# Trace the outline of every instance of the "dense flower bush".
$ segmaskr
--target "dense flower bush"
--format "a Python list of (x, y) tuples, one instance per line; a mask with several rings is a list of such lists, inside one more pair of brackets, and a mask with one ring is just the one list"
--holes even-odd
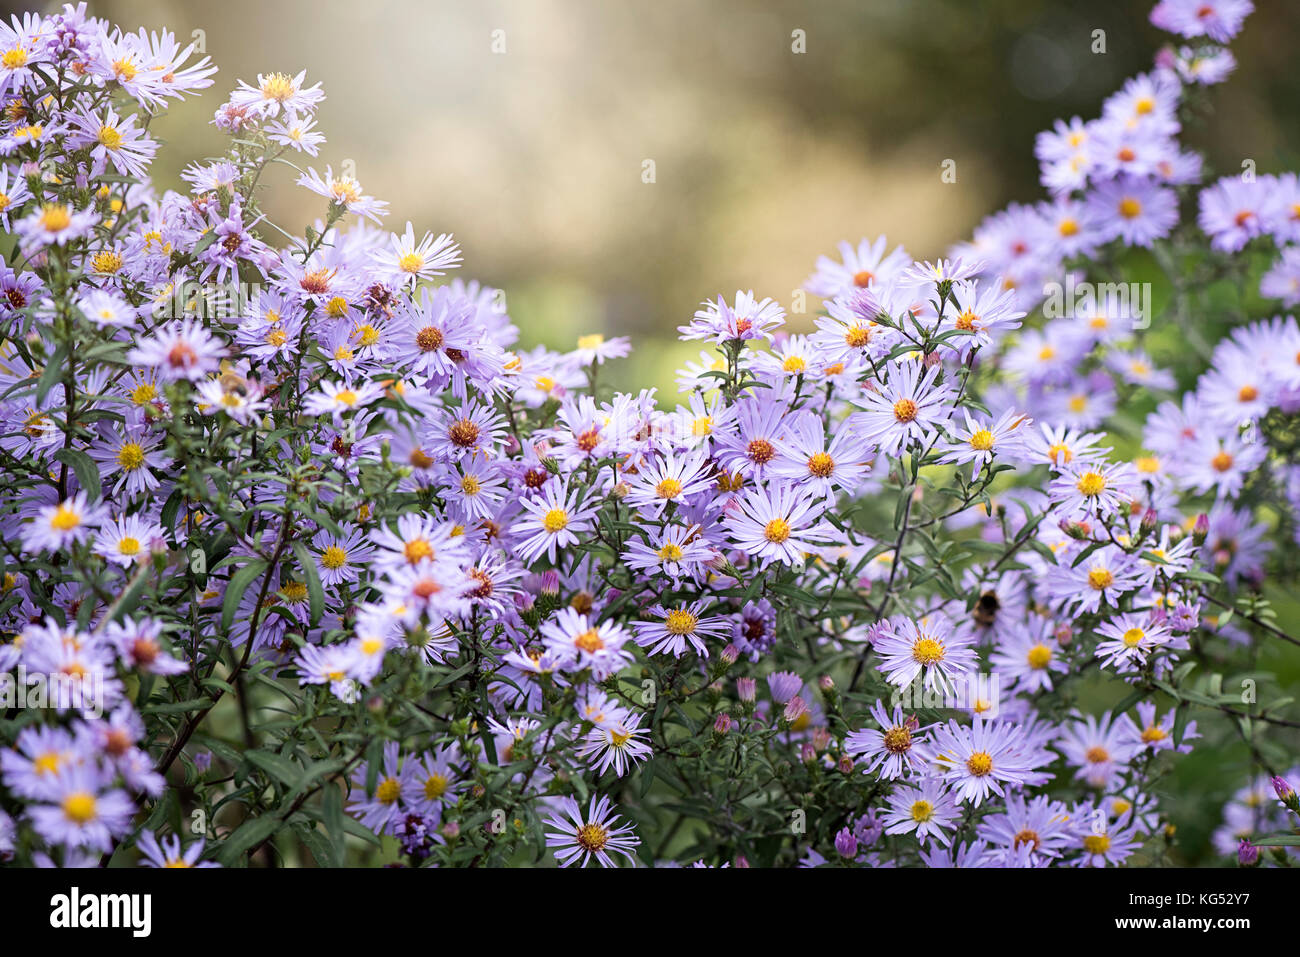
[[(212, 120), (231, 140), (228, 154), (187, 168), (188, 194), (152, 189), (150, 121), (168, 102), (211, 86), (216, 68), (167, 33), (126, 33), (74, 7), (0, 26), (0, 223), (7, 233), (0, 285), (1, 560), (0, 857), (23, 865), (406, 862), (412, 865), (590, 864), (1041, 866), (1176, 862), (1178, 846), (1161, 785), (1182, 753), (1245, 741), (1259, 776), (1228, 809), (1215, 846), (1226, 857), (1287, 864), (1299, 815), (1289, 703), (1254, 665), (1260, 647), (1297, 645), (1261, 588), (1294, 588), (1300, 492), (1300, 325), (1246, 311), (1300, 302), (1300, 178), (1249, 171), (1215, 181), (1178, 135), (1235, 65), (1227, 44), (1252, 7), (1247, 0), (1161, 0), (1151, 20), (1179, 38), (1089, 120), (1062, 122), (1037, 140), (1047, 200), (998, 212), (946, 260), (919, 264), (880, 237), (819, 260), (806, 288), (825, 303), (810, 334), (786, 333), (783, 306), (744, 291), (704, 303), (679, 331), (702, 350), (679, 374), (680, 397), (614, 390), (607, 365), (628, 353), (628, 341), (586, 335), (571, 352), (523, 348), (500, 291), (444, 275), (461, 264), (451, 236), (382, 227), (389, 206), (320, 160), (319, 85), (280, 72), (240, 83)], [(324, 217), (295, 237), (262, 213), (267, 171), (286, 164), (320, 201)], [(1163, 269), (1161, 313), (1125, 283), (1135, 254)], [(1175, 324), (1183, 348), (1164, 369), (1147, 356), (1146, 337)]]

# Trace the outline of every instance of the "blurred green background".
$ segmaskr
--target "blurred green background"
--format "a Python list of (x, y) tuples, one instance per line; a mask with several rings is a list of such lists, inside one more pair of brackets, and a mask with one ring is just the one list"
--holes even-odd
[[(1093, 0), (1087, 4), (1028, 0), (479, 0), (304, 0), (92, 2), (91, 11), (129, 28), (167, 26), (186, 39), (196, 31), (221, 70), (206, 95), (173, 107), (154, 129), (180, 148), (163, 152), (155, 172), (160, 186), (182, 187), (177, 175), (187, 162), (224, 151), (225, 139), (208, 122), (235, 80), (303, 69), (327, 91), (319, 126), (329, 139), (315, 166), (351, 160), (366, 191), (393, 203), (388, 227), (453, 232), (465, 248), (465, 274), (504, 288), (526, 346), (540, 341), (567, 349), (581, 333), (633, 334), (637, 348), (625, 370), (629, 381), (671, 387), (673, 369), (697, 351), (672, 339), (700, 300), (744, 288), (785, 302), (836, 241), (886, 233), (919, 258), (936, 256), (1006, 201), (1040, 199), (1032, 137), (1059, 116), (1095, 116), (1103, 97), (1150, 64), (1163, 35), (1148, 25), (1145, 0)], [(1241, 64), (1234, 80), (1216, 92), (1217, 122), (1191, 136), (1222, 170), (1253, 156), (1261, 172), (1298, 166), (1300, 81), (1278, 36), (1297, 35), (1300, 3), (1261, 3), (1234, 47)], [(276, 190), (269, 207), (274, 221), (293, 233), (322, 212), (317, 197), (293, 188)], [(940, 163), (956, 160), (957, 183), (940, 182)], [(1106, 54), (1091, 53), (1094, 29), (1106, 31)], [(655, 160), (656, 182), (641, 182), (646, 159)], [(804, 31), (806, 53), (791, 52), (795, 30)], [(290, 184), (293, 171), (281, 167), (272, 185)]]
[[(673, 338), (701, 299), (748, 288), (785, 302), (836, 241), (886, 233), (918, 258), (934, 258), (1006, 202), (1040, 200), (1032, 138), (1058, 117), (1097, 115), (1103, 98), (1149, 64), (1166, 37), (1146, 22), (1151, 3), (1140, 0), (1093, 0), (1087, 4), (1025, 0), (709, 0), (377, 0), (201, 3), (135, 0), (91, 4), (92, 11), (130, 29), (170, 27), (184, 40), (196, 36), (221, 68), (214, 88), (171, 109), (153, 131), (173, 144), (154, 167), (158, 187), (184, 188), (178, 174), (187, 163), (224, 151), (227, 141), (208, 122), (237, 79), (302, 69), (328, 93), (318, 117), (328, 140), (315, 167), (351, 161), (366, 191), (393, 204), (388, 227), (453, 232), (465, 249), (465, 274), (504, 288), (524, 342), (568, 349), (582, 333), (631, 334), (636, 349), (617, 372), (622, 388), (651, 383), (671, 392), (673, 370), (699, 350)], [(1230, 83), (1214, 90), (1215, 119), (1185, 136), (1223, 172), (1252, 157), (1262, 173), (1300, 167), (1300, 81), (1286, 37), (1300, 36), (1300, 2), (1261, 2), (1233, 47), (1240, 65)], [(1207, 741), (1162, 786), (1180, 827), (1178, 856), (1186, 863), (1212, 863), (1208, 840), (1222, 803), (1251, 773), (1249, 754), (1226, 721), (1201, 718)], [(317, 197), (291, 186), (293, 172), (283, 167), (270, 176), (267, 209), (274, 221), (294, 234), (324, 211)], [(1293, 648), (1267, 645), (1255, 665), (1280, 675), (1282, 688), (1261, 686), (1261, 700), (1300, 689), (1300, 668)], [(1159, 361), (1186, 347), (1174, 328), (1157, 331), (1148, 345)], [(1294, 597), (1273, 590), (1284, 622), (1300, 620)], [(941, 182), (940, 163), (956, 160), (957, 183)], [(1105, 30), (1106, 54), (1091, 53), (1095, 30)], [(655, 183), (642, 182), (644, 161), (655, 163)], [(796, 30), (803, 31), (806, 53), (791, 51)]]

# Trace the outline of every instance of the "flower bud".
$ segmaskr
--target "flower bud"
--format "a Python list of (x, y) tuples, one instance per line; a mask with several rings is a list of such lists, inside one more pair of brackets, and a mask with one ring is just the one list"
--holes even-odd
[(736, 684), (737, 695), (739, 699), (744, 705), (752, 707), (756, 699), (756, 680), (751, 677), (738, 678)]
[(849, 859), (856, 857), (858, 846), (858, 842), (856, 838), (846, 826), (838, 832), (835, 837), (835, 847), (837, 852), (842, 858)]
[(727, 735), (731, 729), (733, 721), (728, 712), (720, 712), (716, 718), (713, 727), (713, 732), (716, 736), (721, 737)]
[(1253, 845), (1246, 839), (1242, 839), (1238, 848), (1238, 862), (1241, 867), (1253, 867), (1258, 865), (1260, 853), (1259, 848)]
[(1300, 801), (1295, 790), (1286, 779), (1280, 776), (1274, 776), (1271, 780), (1272, 785), (1280, 801), (1289, 808), (1300, 813)]
[(1199, 547), (1204, 544), (1208, 536), (1209, 528), (1208, 516), (1205, 512), (1198, 515), (1194, 524), (1192, 532), (1192, 539), (1194, 544)]
[(793, 724), (807, 712), (807, 706), (803, 699), (798, 695), (794, 695), (785, 705), (782, 715), (782, 722), (788, 726)]

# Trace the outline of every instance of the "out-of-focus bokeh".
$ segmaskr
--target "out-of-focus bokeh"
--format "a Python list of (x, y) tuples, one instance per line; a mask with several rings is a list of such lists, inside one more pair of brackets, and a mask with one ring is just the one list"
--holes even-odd
[[(692, 350), (671, 340), (701, 299), (748, 288), (788, 303), (818, 256), (840, 240), (885, 233), (920, 258), (934, 257), (1005, 201), (1039, 199), (1032, 136), (1058, 116), (1096, 116), (1102, 98), (1149, 63), (1163, 35), (1148, 25), (1144, 0), (1092, 0), (1087, 4), (1025, 0), (484, 0), (225, 0), (94, 2), (91, 10), (128, 28), (168, 26), (182, 38), (198, 36), (221, 69), (214, 89), (171, 110), (153, 129), (185, 149), (163, 153), (171, 163), (221, 152), (226, 142), (208, 121), (236, 79), (303, 70), (328, 93), (318, 119), (329, 140), (315, 166), (351, 160), (366, 191), (392, 203), (389, 227), (453, 232), (465, 248), (465, 273), (506, 289), (508, 304), (528, 343), (568, 348), (581, 333), (632, 334), (637, 350), (625, 368), (631, 381), (670, 386), (673, 370)], [(1300, 83), (1277, 36), (1297, 34), (1300, 4), (1263, 3), (1233, 47), (1241, 64), (1234, 80), (1218, 90), (1215, 128), (1190, 136), (1224, 170), (1251, 156), (1263, 172), (1295, 165)], [(320, 200), (303, 190), (278, 189), (268, 211), (292, 233), (322, 214)], [(180, 188), (179, 166), (158, 166), (158, 186)], [(945, 159), (956, 161), (956, 183), (939, 177)], [(1097, 30), (1105, 31), (1105, 54), (1093, 53)], [(654, 183), (645, 182), (646, 161), (653, 161)]]
[[(525, 342), (569, 349), (584, 332), (633, 335), (635, 351), (613, 374), (619, 387), (672, 389), (673, 370), (698, 350), (673, 338), (703, 298), (749, 289), (788, 304), (818, 256), (840, 241), (885, 233), (919, 258), (934, 258), (1008, 201), (1040, 200), (1032, 138), (1057, 117), (1098, 115), (1103, 98), (1150, 64), (1165, 36), (1147, 24), (1150, 0), (383, 0), (125, 0), (91, 3), (91, 11), (128, 29), (165, 27), (199, 41), (220, 67), (214, 88), (171, 109), (150, 131), (173, 144), (154, 169), (157, 187), (183, 189), (183, 165), (225, 152), (227, 141), (209, 122), (236, 80), (302, 70), (326, 89), (318, 124), (329, 140), (314, 166), (351, 164), (368, 193), (392, 203), (387, 227), (453, 232), (465, 249), (465, 275), (502, 288)], [(1261, 173), (1300, 168), (1300, 75), (1291, 64), (1300, 11), (1295, 0), (1257, 0), (1257, 9), (1232, 47), (1240, 66), (1227, 85), (1213, 89), (1214, 120), (1184, 137), (1209, 156), (1208, 176), (1239, 170), (1249, 158)], [(1167, 783), (1185, 860), (1204, 862), (1221, 803), (1251, 772), (1245, 747), (1196, 751)], [(295, 173), (283, 166), (268, 177), (267, 212), (293, 234), (325, 212), (319, 196), (291, 186)], [(1298, 681), (1293, 660), (1271, 645), (1257, 663), (1288, 686)], [(956, 183), (940, 179), (947, 160), (955, 162)], [(795, 329), (811, 324), (807, 315), (791, 317)]]

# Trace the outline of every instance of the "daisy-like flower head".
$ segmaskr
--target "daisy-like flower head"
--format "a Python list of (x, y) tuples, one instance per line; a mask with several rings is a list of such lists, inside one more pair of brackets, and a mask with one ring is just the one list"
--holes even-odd
[(56, 202), (47, 202), (31, 211), (28, 216), (18, 222), (16, 231), (25, 248), (66, 245), (88, 234), (99, 221), (100, 217), (93, 209), (78, 211), (67, 204)]
[(140, 312), (115, 293), (104, 290), (94, 290), (81, 295), (77, 300), (77, 306), (90, 321), (101, 328), (129, 326), (137, 321)]
[(1032, 421), (1027, 415), (1011, 410), (1006, 411), (994, 422), (984, 422), (972, 416), (969, 411), (962, 408), (966, 428), (957, 430), (957, 441), (941, 443), (940, 447), (944, 454), (940, 461), (960, 465), (973, 463), (971, 479), (975, 481), (984, 467), (992, 463), (995, 457), (1010, 462), (1024, 461), (1028, 456), (1025, 447), (1026, 438), (1031, 434)]
[(886, 709), (883, 701), (876, 701), (870, 712), (880, 729), (866, 728), (849, 733), (845, 739), (845, 750), (859, 760), (868, 760), (863, 772), (868, 774), (877, 773), (889, 781), (914, 774), (921, 749), (916, 746), (924, 744), (924, 732), (915, 716), (905, 715), (901, 705), (895, 705), (892, 716)]
[(1058, 858), (1075, 842), (1075, 828), (1067, 805), (1042, 794), (1026, 800), (1022, 794), (1011, 793), (1006, 796), (1005, 812), (990, 815), (981, 821), (978, 834), (993, 846), (1015, 851), (1027, 848), (1029, 853), (1040, 858)]
[(898, 786), (888, 798), (885, 834), (914, 834), (923, 847), (930, 838), (946, 846), (951, 841), (948, 832), (962, 816), (956, 801), (941, 777), (925, 777), (915, 787), (907, 785)]
[(125, 567), (129, 567), (147, 559), (155, 548), (166, 548), (166, 540), (162, 527), (137, 515), (122, 515), (112, 522), (104, 522), (96, 533), (94, 547), (95, 552), (115, 564)]
[(546, 833), (546, 845), (552, 849), (557, 861), (565, 867), (579, 862), (584, 868), (593, 857), (604, 867), (613, 867), (618, 865), (611, 855), (617, 854), (634, 863), (632, 849), (641, 844), (630, 825), (620, 824), (618, 815), (611, 813), (611, 803), (608, 797), (592, 795), (587, 814), (583, 814), (581, 807), (569, 796), (561, 799), (559, 812), (545, 822), (552, 829)]
[(38, 511), (31, 522), (23, 527), (23, 547), (37, 553), (43, 550), (60, 551), (73, 544), (86, 541), (107, 517), (108, 509), (103, 503), (92, 505), (88, 502), (86, 491), (82, 491), (56, 504), (45, 506)]
[(1089, 218), (1089, 228), (1095, 231), (1101, 243), (1120, 238), (1127, 245), (1150, 247), (1156, 239), (1166, 237), (1178, 220), (1178, 201), (1174, 192), (1157, 184), (1153, 178), (1125, 175), (1102, 182), (1087, 197), (1087, 214)]
[(1093, 714), (1077, 716), (1074, 720), (1062, 726), (1057, 746), (1068, 763), (1077, 768), (1075, 777), (1084, 781), (1093, 788), (1104, 789), (1120, 776), (1139, 750), (1125, 735), (1123, 721), (1112, 721), (1111, 712), (1107, 711), (1099, 718)]
[(361, 383), (322, 381), (319, 390), (308, 395), (303, 404), (304, 411), (312, 415), (320, 415), (331, 414), (335, 423), (342, 423), (344, 415), (360, 410), (384, 397), (385, 391), (383, 386), (374, 382)]
[(577, 533), (590, 531), (597, 508), (594, 504), (579, 504), (579, 490), (570, 490), (557, 478), (544, 486), (539, 496), (519, 500), (528, 515), (511, 529), (522, 538), (515, 546), (515, 552), (523, 561), (532, 563), (544, 553), (550, 561), (555, 562), (558, 549), (570, 546), (578, 541)]
[(589, 617), (571, 608), (564, 608), (542, 626), (541, 631), (547, 650), (574, 670), (590, 668), (594, 679), (601, 682), (631, 662), (631, 654), (622, 647), (631, 637), (622, 626), (613, 622), (593, 623)]
[(951, 719), (947, 725), (938, 725), (933, 732), (927, 750), (935, 764), (943, 770), (943, 776), (951, 785), (958, 800), (978, 806), (991, 793), (1003, 797), (1005, 784), (1015, 787), (1024, 785), (1032, 775), (1031, 753), (1022, 730), (1013, 724), (1000, 722), (988, 722), (976, 715), (971, 726), (964, 726)]
[(692, 502), (697, 495), (713, 486), (714, 481), (708, 470), (705, 454), (701, 450), (679, 454), (669, 452), (655, 459), (652, 465), (642, 468), (624, 500), (631, 506), (640, 509), (644, 515), (657, 518), (671, 505), (684, 506)]
[(942, 614), (932, 614), (916, 620), (905, 618), (890, 618), (888, 630), (879, 633), (874, 648), (881, 658), (880, 669), (890, 683), (904, 689), (920, 678), (928, 690), (953, 691), (957, 679), (974, 671), (977, 664), (973, 636), (953, 629), (952, 621)]
[[(404, 793), (410, 793), (418, 780), (419, 770), (417, 761), (401, 759), (398, 742), (387, 742), (384, 748), (382, 767), (372, 793), (367, 791), (368, 767), (366, 761), (360, 764), (353, 776), (352, 802), (348, 806), (349, 813), (358, 818), (361, 824), (380, 834), (393, 834), (395, 826), (407, 809), (402, 799)], [(303, 653), (313, 650), (315, 646), (308, 646)]]
[(1137, 490), (1137, 475), (1132, 463), (1105, 464), (1101, 462), (1080, 463), (1065, 467), (1049, 488), (1049, 496), (1063, 517), (1104, 517), (1128, 505)]
[(878, 445), (882, 453), (898, 454), (916, 442), (925, 443), (935, 428), (948, 422), (955, 393), (949, 385), (935, 383), (942, 367), (936, 366), (927, 369), (919, 362), (902, 360), (890, 363), (888, 380), (876, 391), (865, 392), (857, 401), (864, 410), (852, 418), (851, 423), (864, 437)]
[(196, 382), (219, 369), (220, 360), (226, 357), (226, 350), (198, 320), (187, 318), (168, 323), (155, 331), (154, 335), (142, 341), (127, 354), (127, 361), (133, 365), (152, 368), (159, 379), (167, 382), (185, 380)]
[(820, 416), (808, 413), (795, 416), (784, 436), (777, 444), (778, 456), (768, 469), (773, 477), (795, 484), (822, 498), (832, 498), (836, 488), (851, 492), (859, 486), (871, 470), (873, 459), (870, 445), (845, 422), (839, 425), (828, 446), (826, 440), (826, 429)]
[(912, 262), (900, 245), (886, 254), (887, 238), (882, 235), (873, 241), (863, 238), (856, 247), (848, 241), (839, 242), (840, 262), (823, 255), (816, 261), (816, 272), (804, 284), (807, 291), (827, 299), (851, 293), (854, 291), (892, 283)]
[(1205, 36), (1218, 43), (1228, 43), (1240, 30), (1245, 19), (1254, 9), (1253, 0), (1159, 0), (1149, 15), (1151, 23), (1161, 29), (1191, 38)]
[(669, 653), (679, 658), (689, 646), (702, 657), (710, 656), (705, 640), (720, 637), (728, 631), (726, 619), (719, 616), (703, 616), (703, 610), (708, 602), (706, 598), (673, 606), (655, 605), (647, 611), (653, 620), (632, 622), (636, 642), (646, 649), (646, 655)]
[(417, 284), (421, 280), (443, 275), (447, 269), (455, 268), (461, 261), (460, 249), (450, 234), (441, 234), (436, 237), (427, 231), (420, 241), (416, 241), (413, 224), (408, 221), (403, 235), (390, 234), (390, 247), (374, 254), (374, 258), (389, 282), (396, 286)]
[(729, 305), (721, 295), (715, 301), (702, 303), (703, 308), (697, 311), (689, 324), (678, 328), (682, 340), (702, 339), (720, 343), (737, 340), (772, 339), (772, 330), (785, 323), (785, 313), (780, 304), (769, 298), (758, 300), (751, 291), (737, 291), (733, 306)]
[(734, 502), (734, 508), (725, 520), (730, 541), (764, 567), (774, 562), (789, 565), (801, 565), (806, 555), (835, 538), (834, 529), (821, 518), (826, 506), (824, 499), (807, 497), (794, 484), (774, 483), (746, 489)]
[(90, 763), (69, 765), (55, 775), (45, 804), (32, 805), (28, 810), (34, 829), (42, 839), (53, 845), (61, 845), (67, 848), (86, 848), (100, 853), (110, 851), (115, 839), (125, 835), (136, 807), (124, 790), (110, 789), (110, 774)]
[(622, 560), (633, 570), (666, 575), (673, 581), (675, 587), (684, 578), (699, 579), (717, 552), (704, 536), (703, 528), (699, 524), (685, 525), (669, 524), (660, 529), (650, 529), (647, 543), (635, 538), (628, 539)]
[(343, 173), (335, 177), (329, 165), (323, 176), (310, 167), (298, 180), (298, 184), (330, 200), (332, 206), (379, 223), (380, 217), (387, 214), (388, 203), (374, 198), (365, 194), (360, 184), (354, 177)]
[(1154, 620), (1147, 614), (1122, 614), (1097, 626), (1097, 632), (1102, 639), (1098, 644), (1095, 652), (1104, 667), (1112, 667), (1122, 674), (1140, 670), (1154, 651), (1169, 642), (1172, 637), (1168, 629), (1162, 622)]
[(200, 860), (206, 841), (200, 839), (191, 843), (188, 848), (183, 849), (180, 837), (175, 835), (168, 836), (158, 839), (152, 830), (143, 830), (137, 844), (142, 854), (141, 866), (152, 868), (212, 868), (221, 866), (215, 862)]
[(277, 117), (283, 112), (292, 117), (313, 113), (325, 97), (319, 82), (310, 86), (305, 86), (305, 70), (293, 76), (283, 73), (258, 74), (256, 87), (240, 79), (238, 88), (231, 94), (230, 101), (234, 106), (250, 108), (263, 117)]
[(620, 779), (628, 770), (649, 757), (654, 751), (642, 738), (649, 735), (648, 729), (640, 727), (642, 716), (635, 715), (624, 709), (616, 709), (602, 725), (594, 728), (586, 734), (577, 756), (588, 760), (595, 773), (602, 774), (612, 766)]

